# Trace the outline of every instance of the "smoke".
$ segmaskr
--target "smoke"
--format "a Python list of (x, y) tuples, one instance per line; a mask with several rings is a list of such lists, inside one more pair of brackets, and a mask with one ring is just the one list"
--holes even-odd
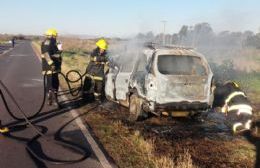
[[(131, 38), (133, 39), (122, 40), (118, 40), (110, 49), (109, 53), (110, 62), (111, 62), (115, 65), (122, 68), (126, 71), (131, 71), (136, 59), (143, 53), (143, 50), (144, 44), (148, 41), (146, 40), (135, 38)], [(121, 66), (123, 65), (124, 67)]]
[(190, 47), (195, 48), (199, 52), (203, 54), (211, 65), (212, 70), (216, 77), (225, 77), (221, 80), (233, 80), (236, 76), (237, 72), (245, 71), (249, 72), (254, 71), (260, 71), (259, 67), (254, 61), (250, 61), (249, 56), (253, 55), (257, 52), (257, 48), (260, 48), (260, 35), (255, 33), (251, 31), (239, 32), (224, 31), (217, 33), (214, 31), (210, 24), (206, 23), (199, 23), (192, 26), (182, 26), (178, 33), (170, 34), (160, 34), (154, 35), (153, 32), (141, 33), (137, 34), (136, 37), (130, 39), (124, 40), (117, 40), (113, 46), (110, 50), (110, 55), (114, 62), (118, 65), (127, 65), (126, 70), (133, 66), (136, 57), (140, 56), (143, 52), (144, 43), (149, 42), (153, 42), (161, 44), (172, 45), (177, 45)]
[(231, 80), (236, 80), (240, 76), (246, 73), (254, 71), (259, 72), (260, 68), (258, 64), (255, 61), (255, 57), (260, 56), (259, 52), (260, 44), (260, 38), (259, 34), (256, 34), (251, 31), (239, 32), (223, 31), (219, 33), (214, 32), (214, 31), (208, 23), (200, 23), (193, 26), (183, 26), (179, 32), (173, 35), (174, 39), (174, 44), (179, 45), (191, 46), (203, 54), (204, 54), (210, 64), (214, 74), (216, 80), (222, 81)]

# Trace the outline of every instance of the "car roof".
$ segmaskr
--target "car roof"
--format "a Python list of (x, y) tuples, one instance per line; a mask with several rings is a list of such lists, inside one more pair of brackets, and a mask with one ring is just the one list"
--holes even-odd
[(153, 43), (149, 43), (151, 44), (145, 45), (144, 54), (147, 54), (145, 55), (150, 56), (155, 53), (158, 55), (167, 55), (188, 56), (194, 56), (202, 58), (206, 58), (203, 55), (197, 52), (196, 52), (194, 48), (182, 46), (170, 45), (158, 45)]

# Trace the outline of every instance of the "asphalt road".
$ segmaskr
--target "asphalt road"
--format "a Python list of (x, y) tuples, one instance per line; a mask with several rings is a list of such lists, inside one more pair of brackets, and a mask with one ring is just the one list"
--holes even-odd
[[(58, 110), (54, 107), (49, 107), (46, 105), (43, 111), (34, 120), (36, 124), (42, 126), (48, 130), (46, 135), (52, 139), (55, 134), (59, 131), (61, 131), (60, 135), (62, 138), (82, 145), (89, 155), (87, 159), (79, 163), (71, 165), (55, 165), (47, 163), (44, 164), (28, 154), (25, 148), (25, 145), (27, 141), (36, 135), (36, 132), (31, 128), (19, 130), (12, 132), (12, 137), (6, 137), (0, 134), (0, 167), (5, 168), (24, 168), (47, 167), (54, 167), (85, 168), (89, 167), (98, 168), (102, 167), (98, 159), (93, 152), (91, 147), (83, 135), (71, 114), (69, 109), (65, 108)], [(0, 78), (10, 90), (27, 115), (32, 115), (39, 107), (43, 97), (43, 81), (41, 73), (41, 65), (38, 58), (32, 49), (30, 41), (22, 41), (16, 45), (14, 49), (4, 55), (0, 55)], [(38, 141), (41, 145), (34, 145), (35, 152), (44, 152), (47, 156), (58, 159), (75, 159), (81, 157), (78, 153), (57, 145), (50, 141), (46, 141), (41, 138)], [(16, 122), (7, 113), (0, 99), (0, 118), (3, 124), (12, 125)], [(17, 116), (21, 116), (18, 111), (7, 96), (7, 100), (12, 110)]]

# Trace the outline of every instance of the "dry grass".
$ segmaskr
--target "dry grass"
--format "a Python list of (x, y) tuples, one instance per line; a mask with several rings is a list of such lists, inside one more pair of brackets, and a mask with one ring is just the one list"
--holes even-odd
[[(79, 52), (86, 54), (87, 54), (91, 53), (96, 46), (95, 44), (98, 39), (82, 39), (72, 38), (64, 37), (60, 37), (57, 39), (61, 41), (63, 45), (63, 49), (66, 51), (70, 51)], [(109, 45), (109, 46), (113, 46), (113, 44), (117, 42), (117, 40), (106, 39)]]
[(230, 160), (236, 161), (239, 160), (247, 160), (249, 158), (255, 158), (255, 148), (253, 146), (249, 146), (246, 144), (239, 142), (241, 143), (237, 142), (239, 143), (235, 144), (240, 146), (240, 148), (235, 148), (237, 149), (233, 150), (230, 156)]
[(253, 71), (260, 72), (260, 49), (245, 47), (245, 48), (238, 49), (229, 51), (230, 52), (218, 53), (214, 56), (216, 57), (209, 57), (208, 59), (212, 62), (214, 62), (218, 64), (218, 65), (222, 64), (227, 60), (232, 60), (234, 64), (234, 68), (237, 70), (249, 72), (255, 72)]
[(96, 112), (90, 114), (85, 118), (92, 128), (95, 134), (103, 145), (110, 155), (115, 161), (118, 166), (124, 168), (178, 168), (194, 168), (191, 156), (187, 150), (179, 155), (177, 160), (174, 162), (171, 156), (161, 156), (156, 153), (154, 139), (146, 139), (141, 135), (139, 131), (130, 131), (128, 127), (124, 125), (121, 121), (114, 122), (101, 115)]
[(95, 42), (96, 40), (92, 39), (94, 40), (89, 40), (77, 39), (61, 37), (61, 38), (58, 39), (61, 41), (62, 41), (63, 47), (64, 50), (67, 51), (79, 51), (81, 50), (85, 52), (90, 53), (95, 47)]
[[(76, 55), (78, 56), (64, 57), (63, 56), (62, 73), (66, 74), (67, 73), (71, 70), (75, 70), (79, 71), (82, 74), (86, 73), (85, 72), (86, 67), (89, 61), (88, 57), (84, 56), (82, 56)], [(73, 73), (69, 75), (69, 79), (72, 80), (76, 80), (80, 77), (76, 74)], [(71, 87), (78, 87), (80, 83), (81, 82), (76, 82), (78, 83), (72, 83)], [(64, 78), (61, 78), (60, 76), (61, 82), (61, 83), (65, 84)]]
[(41, 44), (37, 41), (33, 41), (32, 43), (33, 49), (34, 47), (37, 52), (38, 50), (38, 54), (39, 54), (41, 50), (40, 45)]
[(242, 71), (252, 72), (253, 71), (260, 72), (260, 64), (259, 66), (260, 60), (260, 50), (258, 49), (249, 48), (245, 48), (237, 53), (237, 55), (235, 55), (233, 60), (234, 62), (235, 68)]
[(83, 74), (85, 72), (86, 66), (87, 66), (89, 61), (88, 57), (84, 56), (76, 55), (75, 56), (67, 57), (63, 57), (63, 62), (62, 69), (64, 73), (69, 72), (67, 71), (74, 69), (72, 70), (77, 70)]
[(3, 42), (4, 42), (8, 41), (12, 39), (12, 36), (11, 35), (1, 34), (0, 35), (0, 43)]
[(180, 156), (177, 160), (175, 167), (180, 168), (194, 168), (197, 167), (193, 165), (193, 160), (192, 162), (191, 156), (188, 150), (185, 150), (183, 155), (180, 155)]

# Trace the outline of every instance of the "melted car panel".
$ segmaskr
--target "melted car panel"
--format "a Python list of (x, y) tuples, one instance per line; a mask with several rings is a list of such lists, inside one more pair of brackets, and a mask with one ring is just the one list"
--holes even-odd
[[(212, 97), (211, 88), (211, 84), (213, 75), (209, 66), (204, 56), (196, 52), (192, 49), (177, 47), (168, 48), (163, 47), (159, 48), (145, 48), (142, 52), (137, 55), (133, 55), (132, 59), (120, 64), (117, 71), (111, 69), (107, 76), (106, 89), (105, 89), (107, 97), (115, 101), (127, 101), (129, 96), (133, 91), (137, 92), (138, 96), (143, 99), (146, 104), (150, 107), (149, 111), (156, 111), (156, 106), (160, 106), (172, 104), (174, 106), (179, 103), (192, 104), (196, 103), (196, 108), (200, 106), (204, 108), (205, 104), (211, 106)], [(124, 71), (125, 67), (127, 67), (128, 71)], [(193, 106), (190, 106), (192, 111)]]

